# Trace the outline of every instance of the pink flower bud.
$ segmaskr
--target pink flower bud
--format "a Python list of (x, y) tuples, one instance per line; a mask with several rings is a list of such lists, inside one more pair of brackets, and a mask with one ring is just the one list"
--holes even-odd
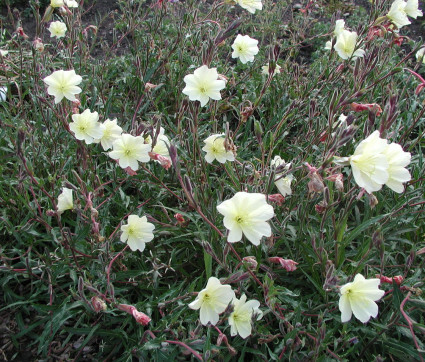
[(184, 226), (186, 225), (186, 221), (183, 216), (182, 214), (178, 213), (177, 212), (174, 216), (174, 217), (177, 221), (180, 226)]
[(356, 112), (359, 112), (367, 110), (373, 113), (377, 116), (379, 116), (382, 114), (382, 110), (380, 106), (376, 103), (368, 104), (362, 104), (354, 102), (352, 103), (351, 104), (351, 109)]
[(296, 265), (298, 265), (298, 263), (290, 259), (284, 259), (280, 257), (272, 257), (268, 258), (269, 262), (279, 264), (289, 272), (296, 270)]
[(171, 167), (172, 163), (170, 159), (171, 158), (169, 158), (153, 152), (149, 152), (149, 154), (150, 158), (159, 162), (163, 168), (167, 170)]
[(381, 283), (385, 283), (392, 284), (393, 282), (393, 280), (396, 284), (400, 285), (403, 281), (404, 280), (403, 276), (400, 275), (393, 277), (382, 276), (376, 275), (377, 278), (380, 278)]
[(116, 307), (120, 310), (124, 311), (129, 314), (130, 314), (135, 318), (136, 322), (144, 326), (146, 326), (151, 320), (152, 319), (142, 312), (137, 311), (137, 310), (134, 306), (125, 304), (120, 304)]

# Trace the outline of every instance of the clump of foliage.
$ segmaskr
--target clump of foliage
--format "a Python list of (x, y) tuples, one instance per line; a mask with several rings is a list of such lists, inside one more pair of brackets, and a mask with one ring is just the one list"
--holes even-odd
[[(114, 26), (110, 40), (101, 37), (105, 17), (99, 24), (86, 23), (85, 6), (40, 9), (36, 2), (30, 2), (35, 21), (34, 39), (27, 36), (25, 23), (0, 29), (0, 49), (9, 51), (0, 57), (0, 81), (5, 100), (0, 103), (1, 134), (0, 145), (1, 261), (1, 315), (9, 331), (1, 348), (9, 360), (20, 360), (29, 352), (42, 358), (130, 361), (137, 358), (143, 360), (374, 360), (395, 359), (423, 360), (425, 339), (423, 287), (424, 271), (424, 93), (419, 88), (425, 67), (415, 55), (422, 44), (397, 31), (386, 16), (390, 7), (387, 1), (372, 1), (367, 17), (346, 18), (350, 30), (357, 32), (356, 49), (364, 49), (364, 56), (341, 59), (333, 32), (335, 21), (326, 26), (317, 21), (328, 12), (326, 1), (304, 1), (299, 8), (286, 1), (263, 1), (263, 10), (252, 13), (231, 1), (133, 1), (118, 1), (120, 9), (113, 14)], [(357, 146), (377, 129), (382, 137), (411, 153), (410, 181), (403, 183), (404, 192), (397, 193), (386, 186), (370, 194), (358, 186), (347, 158), (354, 154)], [(140, 163), (138, 170), (123, 168), (98, 144), (77, 139), (69, 127), (74, 115), (88, 109), (99, 114), (99, 122), (116, 118), (123, 132), (142, 137), (141, 142), (157, 144), (161, 127), (168, 139), (164, 159), (151, 152), (152, 161)], [(228, 306), (215, 326), (201, 324), (198, 311), (188, 308), (212, 276), (230, 286), (236, 297), (259, 301), (262, 319), (253, 318), (250, 337), (231, 336), (228, 320), (235, 307)], [(256, 246), (245, 237), (239, 242), (227, 243), (227, 230), (217, 206), (240, 192), (263, 194), (275, 215), (267, 221), (272, 231)], [(341, 286), (353, 281), (357, 274), (380, 279), (384, 296), (377, 302), (380, 312), (365, 325), (354, 318), (342, 324), (338, 304)], [(203, 65), (214, 68), (225, 85), (219, 100), (210, 100), (203, 106), (182, 93), (188, 76)], [(43, 80), (57, 70), (73, 70), (83, 78), (74, 103), (64, 98), (56, 105)], [(143, 251), (131, 250), (119, 236), (130, 215), (144, 216), (156, 229)], [(258, 40), (259, 51), (253, 62), (243, 64), (232, 56), (232, 46), (238, 33)], [(214, 134), (223, 134), (225, 151), (235, 155), (222, 162), (205, 160), (205, 139)], [(47, 29), (52, 20), (67, 24), (66, 37), (52, 39)], [(72, 207), (58, 210), (58, 198), (65, 188), (73, 191)], [(281, 195), (274, 182), (290, 175), (289, 194)], [(283, 164), (271, 166), (275, 156), (280, 156)], [(331, 51), (323, 48), (331, 38)]]

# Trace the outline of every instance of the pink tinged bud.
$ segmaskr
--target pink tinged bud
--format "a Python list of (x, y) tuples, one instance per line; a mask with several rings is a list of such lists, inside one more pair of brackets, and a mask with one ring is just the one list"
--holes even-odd
[(79, 108), (81, 104), (81, 102), (77, 99), (74, 101), (72, 101), (72, 113), (75, 114), (79, 114)]
[(25, 39), (28, 39), (29, 38), (28, 35), (26, 35), (22, 27), (18, 27), (16, 31), (17, 34)]
[(102, 311), (106, 311), (107, 307), (106, 303), (103, 300), (96, 296), (95, 296), (91, 298), (91, 302), (93, 310), (97, 313), (101, 312)]
[(356, 112), (359, 112), (367, 110), (373, 113), (377, 116), (379, 116), (382, 114), (382, 110), (380, 106), (376, 103), (368, 104), (362, 104), (354, 102), (351, 105), (351, 109)]
[(393, 41), (394, 44), (396, 45), (401, 46), (404, 40), (404, 37), (400, 36), (396, 37), (395, 37)]
[(36, 38), (33, 42), (33, 46), (36, 51), (40, 52), (40, 53), (44, 51), (44, 44), (43, 44), (41, 39), (40, 38)]
[(168, 170), (171, 166), (172, 164), (170, 159), (169, 158), (153, 152), (149, 152), (149, 155), (151, 159), (159, 162), (164, 169)]
[(326, 179), (330, 181), (335, 183), (335, 186), (338, 191), (343, 191), (343, 174), (339, 173), (338, 174), (334, 174), (327, 177)]
[(289, 272), (297, 270), (296, 269), (296, 265), (298, 265), (298, 263), (290, 259), (284, 259), (280, 257), (271, 257), (267, 259), (269, 260), (269, 262), (277, 264), (279, 264), (285, 269)]
[(342, 72), (345, 66), (343, 65), (345, 64), (341, 64), (337, 67), (336, 72), (339, 73), (337, 72)]
[(282, 205), (285, 200), (285, 197), (281, 194), (271, 194), (273, 195), (268, 195), (268, 198), (270, 202), (275, 203), (280, 206)]
[(144, 326), (148, 325), (151, 320), (152, 319), (142, 312), (136, 311), (138, 310), (133, 310), (132, 314), (138, 324), (140, 324)]
[(327, 205), (325, 203), (321, 202), (315, 205), (315, 209), (317, 213), (322, 214), (326, 211)]
[(376, 275), (377, 278), (380, 278), (381, 283), (384, 283), (393, 284), (393, 282), (399, 285), (403, 282), (404, 279), (403, 276), (400, 275), (393, 277), (382, 276)]
[(117, 307), (118, 309), (130, 314), (135, 318), (136, 322), (144, 326), (146, 326), (151, 320), (152, 319), (142, 312), (137, 311), (137, 310), (134, 306), (125, 304), (119, 304)]

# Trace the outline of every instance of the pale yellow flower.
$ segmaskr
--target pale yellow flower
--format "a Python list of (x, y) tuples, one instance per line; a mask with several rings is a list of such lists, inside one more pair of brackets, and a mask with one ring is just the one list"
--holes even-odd
[(149, 162), (150, 158), (149, 153), (151, 150), (151, 144), (144, 144), (144, 138), (140, 136), (135, 137), (129, 134), (123, 134), (112, 143), (113, 150), (108, 154), (112, 158), (118, 160), (120, 167), (125, 168), (130, 167), (133, 171), (137, 171), (139, 167), (138, 161), (143, 162)]
[(390, 10), (386, 16), (391, 22), (399, 28), (403, 27), (403, 26), (411, 24), (407, 16), (406, 10), (406, 6), (407, 4), (405, 1), (401, 0), (395, 0), (392, 4)]
[(238, 4), (243, 8), (250, 12), (250, 13), (254, 14), (256, 10), (262, 10), (262, 1), (260, 0), (235, 0), (237, 4)]
[(357, 42), (357, 32), (351, 32), (347, 30), (343, 30), (338, 36), (334, 48), (338, 55), (343, 59), (348, 59), (352, 57), (362, 57), (365, 55), (365, 51), (361, 49), (355, 50)]
[(55, 21), (51, 23), (48, 29), (50, 31), (51, 35), (51, 37), (55, 37), (59, 39), (60, 38), (64, 37), (67, 30), (66, 24), (60, 21)]
[(101, 125), (98, 121), (99, 117), (98, 112), (92, 112), (88, 109), (80, 114), (73, 114), (72, 116), (73, 122), (69, 123), (69, 127), (75, 136), (79, 140), (85, 140), (86, 144), (90, 144), (94, 142), (94, 140), (102, 138), (103, 132)]
[(379, 289), (380, 279), (370, 279), (366, 280), (361, 274), (357, 274), (355, 277), (353, 282), (345, 284), (340, 290), (341, 296), (339, 302), (339, 308), (341, 312), (341, 322), (347, 322), (351, 319), (352, 314), (363, 323), (369, 322), (370, 317), (376, 317), (378, 313), (378, 307), (375, 302), (382, 298), (385, 293), (384, 291)]
[(155, 228), (154, 224), (148, 222), (146, 216), (140, 217), (136, 215), (130, 215), (128, 218), (128, 222), (126, 225), (122, 225), (121, 228), (122, 233), (120, 239), (122, 242), (126, 242), (128, 244), (132, 251), (138, 250), (142, 252), (145, 248), (145, 244), (150, 241), (154, 238), (153, 231)]
[(64, 0), (51, 0), (50, 6), (53, 8), (60, 7), (64, 6)]
[(244, 293), (239, 300), (235, 297), (232, 302), (233, 307), (233, 311), (230, 315), (228, 320), (231, 327), (231, 336), (240, 335), (240, 337), (244, 339), (251, 335), (252, 327), (251, 323), (253, 314), (257, 314), (257, 320), (261, 319), (262, 313), (259, 309), (260, 303), (256, 300), (251, 300), (246, 303), (246, 296)]
[(74, 70), (65, 71), (63, 70), (59, 70), (54, 72), (49, 76), (42, 80), (48, 85), (47, 93), (55, 97), (55, 104), (59, 103), (64, 97), (71, 101), (75, 101), (76, 99), (75, 95), (81, 93), (82, 89), (77, 86), (82, 82), (82, 77), (76, 74)]
[(212, 163), (215, 159), (216, 160), (221, 163), (225, 163), (227, 161), (234, 161), (235, 159), (233, 152), (229, 150), (227, 152), (224, 145), (225, 139), (224, 134), (213, 134), (204, 140), (205, 146), (201, 149), (206, 152), (205, 159), (208, 163)]
[(72, 189), (69, 189), (65, 187), (62, 189), (62, 193), (58, 196), (57, 209), (58, 213), (62, 213), (66, 210), (72, 210), (74, 206), (73, 203), (73, 193)]
[(218, 279), (214, 277), (210, 277), (207, 284), (206, 288), (200, 291), (194, 301), (188, 305), (190, 308), (196, 310), (200, 309), (200, 320), (203, 325), (207, 325), (210, 321), (211, 325), (216, 325), (219, 319), (219, 314), (225, 311), (228, 305), (235, 296), (230, 285), (222, 285)]
[(112, 120), (108, 119), (107, 118), (100, 126), (101, 129), (103, 133), (102, 137), (99, 139), (95, 139), (94, 143), (101, 143), (103, 149), (106, 151), (112, 148), (113, 142), (121, 136), (122, 132), (123, 131), (121, 127), (117, 125), (117, 119)]
[(258, 40), (252, 38), (247, 35), (238, 34), (231, 47), (233, 50), (232, 54), (232, 58), (239, 58), (243, 65), (248, 62), (252, 62), (254, 60), (254, 56), (259, 52), (258, 44)]
[(238, 192), (230, 199), (223, 202), (216, 208), (224, 217), (223, 221), (224, 225), (229, 231), (227, 240), (231, 243), (242, 240), (242, 233), (253, 245), (259, 246), (262, 236), (271, 237), (271, 227), (266, 221), (270, 219), (274, 216), (274, 208), (266, 202), (266, 198), (264, 194), (256, 193)]

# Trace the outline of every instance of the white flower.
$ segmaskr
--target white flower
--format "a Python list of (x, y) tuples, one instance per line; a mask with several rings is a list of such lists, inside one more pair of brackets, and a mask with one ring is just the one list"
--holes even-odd
[(384, 291), (379, 289), (380, 279), (370, 279), (366, 280), (361, 274), (357, 274), (355, 277), (353, 282), (346, 284), (340, 288), (341, 296), (339, 302), (339, 308), (341, 312), (341, 322), (348, 322), (351, 318), (352, 314), (363, 323), (369, 322), (370, 317), (376, 317), (378, 313), (378, 307), (375, 302), (382, 298), (385, 293)]
[(151, 145), (144, 143), (144, 138), (140, 136), (135, 137), (129, 134), (123, 134), (112, 143), (113, 151), (109, 152), (109, 156), (114, 159), (119, 160), (120, 167), (125, 168), (130, 167), (133, 171), (137, 171), (139, 167), (138, 161), (143, 162), (148, 162), (150, 159), (149, 153), (151, 150)]
[(218, 279), (214, 277), (210, 277), (207, 284), (206, 288), (200, 291), (194, 301), (188, 305), (190, 308), (196, 310), (200, 309), (200, 320), (203, 325), (207, 325), (209, 321), (214, 326), (218, 322), (220, 313), (224, 312), (228, 305), (234, 297), (234, 293), (232, 290), (230, 285), (222, 285)]
[(391, 6), (390, 10), (386, 16), (391, 22), (399, 28), (403, 27), (403, 26), (411, 24), (407, 16), (406, 10), (406, 6), (407, 4), (405, 1), (401, 0), (395, 0)]
[(407, 0), (406, 5), (404, 9), (405, 13), (409, 16), (415, 19), (419, 16), (423, 16), (423, 14), (421, 10), (419, 10), (419, 7), (418, 0)]
[(247, 10), (251, 13), (254, 14), (256, 10), (262, 10), (262, 1), (260, 0), (235, 0), (241, 7)]
[(356, 182), (359, 186), (365, 188), (368, 193), (380, 190), (384, 184), (388, 181), (389, 177), (388, 168), (389, 166), (387, 158), (384, 153), (388, 145), (386, 139), (381, 139), (379, 131), (375, 131), (358, 145), (353, 155), (348, 158), (353, 171), (353, 175)]
[(42, 80), (48, 85), (47, 93), (51, 95), (55, 96), (55, 104), (59, 103), (64, 97), (71, 101), (75, 101), (76, 99), (75, 94), (79, 94), (82, 90), (77, 86), (82, 82), (82, 77), (76, 74), (74, 70), (65, 71), (63, 70), (59, 70), (54, 72), (49, 76)]
[(388, 170), (389, 178), (385, 184), (394, 191), (401, 194), (404, 190), (403, 182), (411, 181), (411, 176), (409, 172), (405, 167), (410, 163), (411, 158), (411, 154), (408, 152), (404, 152), (402, 148), (399, 144), (395, 143), (390, 143), (387, 147), (384, 153), (387, 159), (389, 165)]
[(68, 8), (77, 8), (78, 6), (78, 2), (74, 0), (64, 0), (65, 4)]
[(420, 49), (419, 49), (416, 54), (415, 56), (416, 56), (417, 61), (425, 64), (425, 47), (424, 47)]
[(145, 243), (150, 242), (154, 238), (153, 231), (155, 228), (154, 224), (148, 222), (146, 216), (140, 217), (136, 215), (130, 215), (128, 218), (128, 225), (122, 225), (121, 228), (122, 233), (120, 239), (123, 242), (127, 242), (132, 251), (138, 250), (142, 252), (145, 248)]
[(344, 29), (345, 31), (345, 21), (342, 19), (340, 19), (336, 21), (336, 23), (335, 28), (333, 34), (337, 37), (341, 34)]
[(1, 88), (0, 86), (0, 102), (5, 102), (7, 98), (7, 96), (8, 88), (6, 86), (2, 86)]
[(121, 136), (122, 132), (123, 131), (121, 127), (117, 125), (117, 119), (112, 120), (108, 119), (104, 121), (104, 123), (100, 125), (100, 127), (103, 133), (102, 137), (94, 140), (95, 144), (100, 142), (102, 146), (105, 151), (109, 150), (112, 146), (113, 142)]
[(205, 158), (208, 163), (212, 163), (215, 159), (216, 160), (221, 163), (225, 163), (227, 161), (234, 161), (235, 159), (233, 152), (230, 150), (226, 151), (224, 143), (225, 139), (224, 134), (213, 134), (204, 140), (205, 146), (201, 149), (206, 152)]
[(51, 35), (51, 37), (57, 37), (58, 39), (65, 36), (65, 34), (67, 30), (66, 24), (60, 21), (54, 21), (53, 23), (52, 21), (48, 29), (50, 31)]
[[(268, 76), (269, 74), (269, 65), (265, 65), (263, 66), (262, 67), (262, 71), (261, 73)], [(275, 69), (273, 73), (273, 77), (277, 74), (279, 74), (281, 69), (281, 66), (277, 65), (279, 64), (276, 64)]]
[(266, 221), (270, 219), (274, 216), (274, 208), (266, 202), (266, 198), (264, 194), (256, 193), (238, 192), (230, 199), (223, 202), (217, 206), (217, 210), (224, 216), (223, 224), (229, 231), (227, 242), (236, 242), (242, 240), (243, 233), (251, 243), (258, 246), (263, 236), (267, 237), (271, 236), (271, 227)]
[(69, 123), (69, 127), (75, 136), (79, 140), (84, 140), (88, 144), (93, 143), (95, 139), (101, 139), (103, 132), (101, 128), (101, 125), (98, 121), (99, 117), (97, 112), (92, 112), (88, 109), (81, 114), (73, 114), (72, 116), (73, 122)]
[(235, 297), (232, 302), (234, 308), (232, 313), (230, 315), (228, 320), (231, 327), (231, 336), (238, 334), (244, 339), (251, 335), (252, 326), (251, 325), (252, 316), (255, 312), (257, 315), (257, 320), (261, 319), (262, 313), (259, 309), (260, 303), (256, 300), (251, 300), (246, 303), (246, 297), (244, 293), (239, 300)]
[(69, 189), (65, 187), (62, 190), (62, 192), (58, 197), (57, 209), (58, 213), (62, 213), (66, 210), (73, 209), (73, 193), (72, 189)]
[(334, 48), (335, 50), (342, 59), (348, 59), (352, 57), (364, 57), (365, 51), (361, 49), (355, 49), (357, 42), (357, 32), (351, 32), (347, 30), (343, 30), (338, 36)]
[(252, 38), (247, 35), (242, 35), (238, 34), (231, 47), (233, 50), (232, 54), (232, 58), (239, 58), (243, 64), (254, 61), (254, 57), (259, 51), (258, 44), (258, 40)]
[[(294, 179), (292, 174), (289, 175), (285, 177), (282, 177), (279, 173), (275, 175), (275, 184), (282, 196), (290, 195), (292, 194), (291, 185), (291, 184), (293, 180)], [(273, 160), (271, 162), (271, 167), (272, 167), (276, 168), (282, 165), (285, 165), (284, 169), (287, 170), (289, 169), (291, 164), (286, 164), (284, 160), (279, 156), (275, 156)]]
[(60, 7), (64, 6), (64, 0), (51, 0), (50, 6), (53, 8)]
[(186, 87), (182, 90), (183, 94), (188, 95), (190, 100), (194, 101), (197, 100), (201, 102), (201, 107), (207, 104), (210, 98), (216, 100), (220, 100), (221, 98), (220, 90), (225, 89), (225, 80), (218, 80), (218, 74), (216, 68), (209, 69), (206, 65), (204, 65), (194, 71), (194, 74), (185, 75), (184, 80)]
[(6, 50), (1, 50), (0, 48), (0, 55), (2, 56), (6, 56), (9, 52)]

